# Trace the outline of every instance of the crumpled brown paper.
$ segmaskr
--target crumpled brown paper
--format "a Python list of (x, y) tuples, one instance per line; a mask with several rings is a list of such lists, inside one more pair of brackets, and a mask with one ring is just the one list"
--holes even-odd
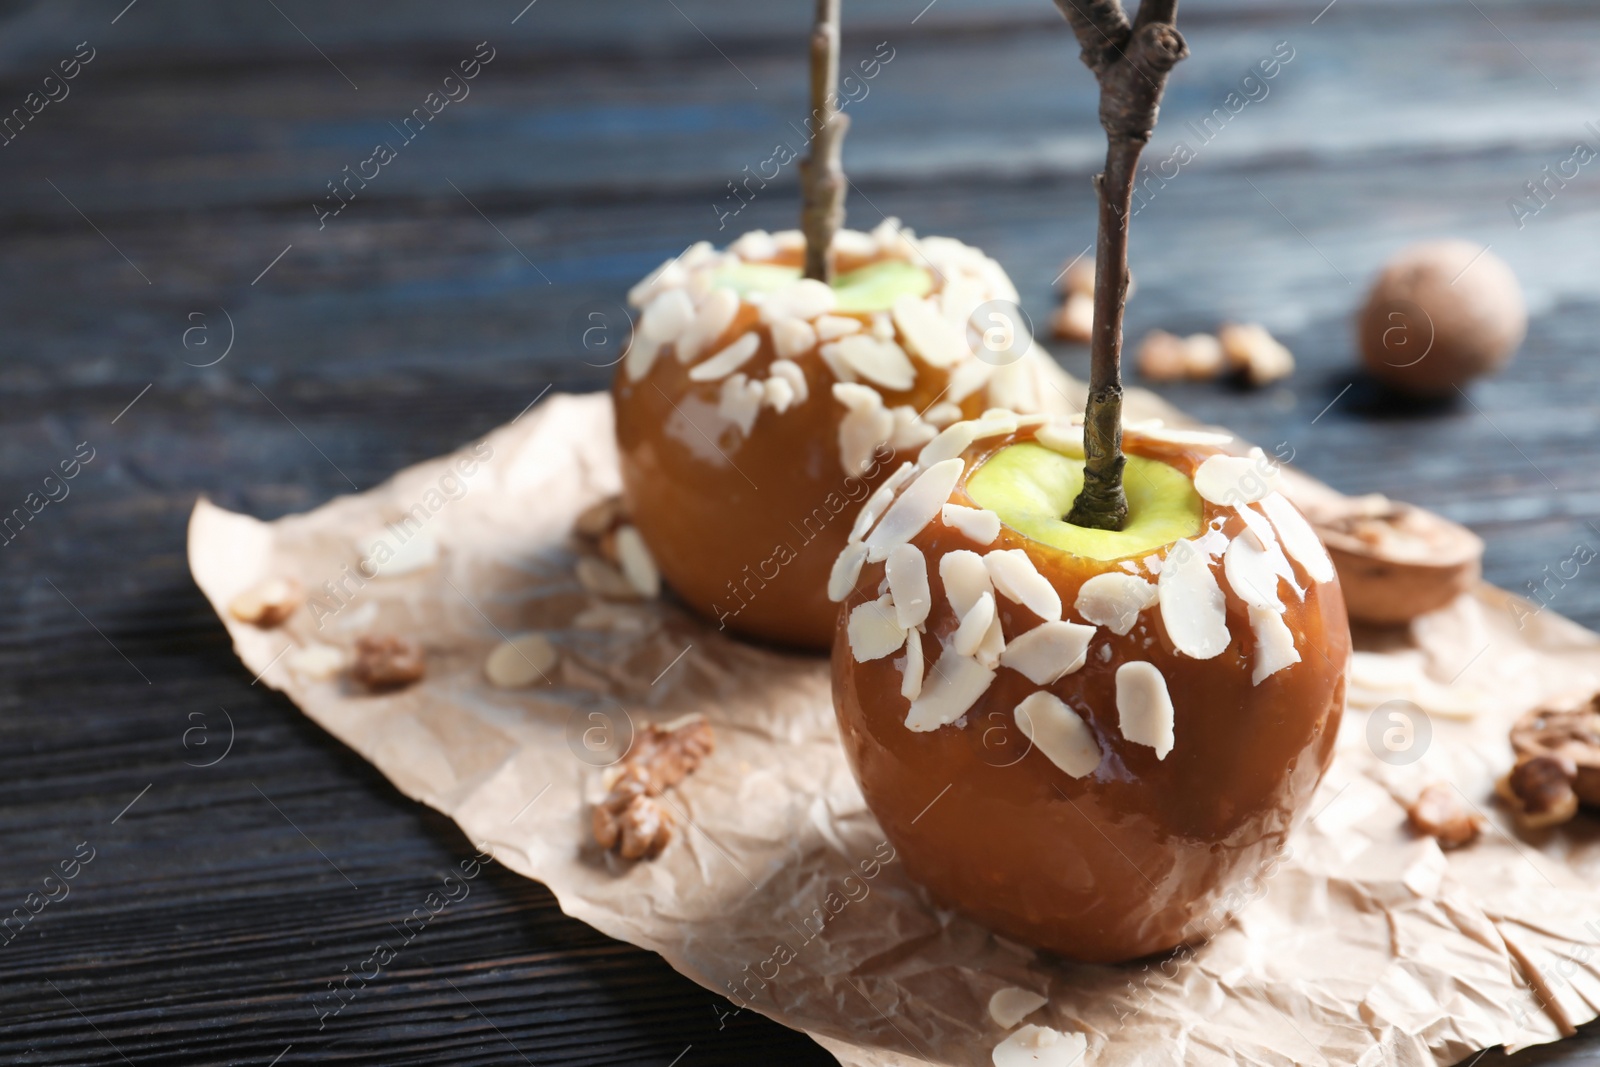
[[(508, 867), (548, 885), (566, 912), (610, 935), (654, 951), (703, 986), (810, 1035), (847, 1065), (986, 1064), (1003, 1034), (985, 1007), (995, 989), (1020, 985), (1050, 998), (1028, 1021), (1087, 1034), (1091, 1064), (1451, 1064), (1501, 1042), (1516, 1047), (1555, 1040), (1600, 1011), (1600, 821), (1586, 817), (1537, 839), (1519, 839), (1491, 786), (1509, 764), (1508, 723), (1547, 695), (1600, 684), (1600, 638), (1547, 611), (1517, 621), (1511, 596), (1489, 587), (1414, 625), (1409, 639), (1361, 634), (1337, 758), (1286, 858), (1268, 877), (1240, 889), (1238, 918), (1202, 948), (1143, 966), (1080, 966), (1040, 957), (934, 905), (906, 876), (864, 805), (838, 745), (826, 663), (733, 641), (669, 603), (602, 604), (576, 582), (568, 532), (580, 509), (620, 488), (606, 396), (556, 396), (463, 451), (404, 470), (379, 488), (268, 524), (199, 501), (188, 531), (193, 577), (225, 621), (243, 662), (412, 796), (447, 814)], [(689, 827), (658, 861), (627, 865), (601, 853), (589, 839), (587, 806), (602, 790), (582, 734), (665, 720), (703, 711), (716, 728), (717, 753), (669, 799)], [(364, 632), (397, 632), (425, 643), (429, 670), (423, 683), (392, 695), (366, 696), (340, 677), (318, 682), (306, 647), (346, 649)], [(1448, 854), (1405, 829), (1404, 804), (1433, 779), (1452, 780), (1492, 821), (1478, 845)], [(515, 692), (490, 688), (482, 664), (503, 635), (546, 631), (563, 654), (548, 683)], [(294, 575), (314, 598), (282, 628), (263, 631), (230, 618), (226, 605), (262, 578)], [(1369, 744), (1369, 710), (1398, 697), (1427, 709), (1432, 743), (1411, 736), (1384, 708)], [(355, 564), (376, 554), (374, 534), (397, 553), (377, 579), (363, 579)], [(1176, 416), (1151, 395), (1132, 393), (1129, 416)], [(1411, 764), (1377, 759), (1390, 746), (1425, 753)], [(1076, 405), (1082, 387), (1061, 377), (1059, 406)]]

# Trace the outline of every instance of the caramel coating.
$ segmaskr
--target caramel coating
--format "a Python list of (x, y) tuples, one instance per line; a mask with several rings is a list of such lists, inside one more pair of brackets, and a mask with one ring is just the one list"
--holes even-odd
[[(831, 645), (839, 610), (826, 596), (829, 572), (865, 499), (903, 462), (916, 456), (881, 447), (875, 463), (858, 477), (844, 473), (837, 434), (845, 409), (831, 393), (835, 380), (815, 348), (795, 360), (807, 378), (808, 398), (781, 413), (763, 408), (748, 437), (718, 415), (721, 382), (694, 382), (669, 348), (641, 381), (632, 382), (620, 366), (613, 385), (624, 499), (667, 584), (693, 611), (735, 632), (792, 647), (823, 651)], [(920, 412), (938, 400), (949, 381), (949, 372), (919, 364), (916, 383), (908, 392), (881, 391), (885, 406), (910, 405)], [(730, 328), (706, 349), (714, 353), (758, 323), (758, 309), (744, 302)], [(760, 349), (740, 371), (758, 379), (778, 356), (764, 331)], [(982, 389), (960, 404), (965, 417), (975, 416), (985, 406)], [(838, 266), (843, 273), (873, 261), (847, 258)], [(834, 313), (859, 319), (870, 328), (871, 314)], [(773, 261), (798, 266), (797, 252)]]
[(1358, 335), (1366, 369), (1396, 390), (1424, 396), (1446, 395), (1475, 378), (1502, 368), (1526, 335), (1527, 310), (1517, 278), (1503, 260), (1468, 240), (1445, 240), (1415, 244), (1402, 250), (1391, 259), (1374, 282), (1358, 320)]
[[(1218, 565), (1232, 639), (1224, 653), (1205, 661), (1178, 654), (1156, 608), (1147, 609), (1126, 637), (1101, 627), (1092, 640), (1085, 665), (1044, 688), (1003, 665), (988, 689), (957, 723), (919, 734), (904, 726), (908, 702), (900, 693), (904, 653), (856, 663), (842, 627), (833, 656), (834, 701), (846, 752), (870, 807), (911, 874), (940, 899), (1003, 935), (1088, 963), (1125, 961), (1209, 937), (1254, 893), (1240, 882), (1268, 877), (1331, 759), (1343, 708), (1350, 637), (1338, 581), (1310, 585), (1303, 603), (1287, 592), (1285, 618), (1303, 660), (1251, 685), (1254, 640), (1245, 603), (1231, 591)], [(1024, 549), (1060, 595), (1067, 621), (1081, 621), (1072, 606), (1088, 578), (1118, 568), (1025, 539), (1006, 526), (992, 546), (977, 546), (936, 519), (911, 540), (926, 556), (934, 606), (922, 641), (930, 678), (943, 639), (958, 625), (939, 578), (938, 560), (954, 549)], [(1098, 767), (1084, 778), (1072, 778), (1030, 745), (1013, 719), (1016, 705), (1041, 687), (1062, 699), (1088, 723), (1102, 754)], [(1122, 736), (1114, 692), (1117, 666), (1138, 659), (1160, 669), (1175, 707), (1175, 746), (1165, 759)], [(1127, 453), (1163, 460), (1190, 475), (1214, 449), (1172, 445), (1127, 432)], [(1008, 639), (1038, 623), (1029, 610), (1001, 597), (1000, 616)], [(969, 448), (967, 477), (1001, 447), (1034, 436), (1028, 429)], [(868, 563), (844, 609), (876, 596), (884, 565)], [(1245, 528), (1237, 513), (1206, 503), (1204, 522), (1226, 515), (1223, 530), (1231, 539)], [(970, 506), (963, 479), (949, 499)]]

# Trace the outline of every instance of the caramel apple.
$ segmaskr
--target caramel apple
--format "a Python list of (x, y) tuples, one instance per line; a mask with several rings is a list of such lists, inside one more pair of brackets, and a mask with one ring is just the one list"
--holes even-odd
[(1278, 470), (1259, 450), (1244, 458), (1223, 453), (1224, 436), (1149, 426), (1125, 431), (1127, 518), (1120, 529), (1091, 529), (1062, 520), (1084, 484), (1082, 426), (992, 411), (946, 427), (867, 502), (831, 574), (830, 594), (843, 605), (833, 657), (834, 700), (845, 749), (869, 806), (911, 874), (939, 898), (1005, 936), (1082, 961), (1121, 962), (1203, 938), (1221, 928), (1238, 899), (1226, 893), (1278, 857), (1331, 759), (1343, 706), (1350, 637), (1336, 571), (1310, 525), (1276, 488)]
[(871, 234), (842, 230), (832, 240), (833, 283), (801, 277), (806, 243), (799, 232), (747, 233), (721, 253), (703, 242), (658, 269), (629, 294), (641, 311), (631, 348), (618, 367), (613, 386), (624, 498), (666, 584), (695, 611), (735, 632), (794, 646), (825, 650), (831, 643), (838, 610), (826, 597), (827, 578), (863, 500), (904, 460), (951, 423), (996, 404), (1032, 407), (1032, 337), (980, 309), (990, 301), (1016, 302), (1017, 293), (999, 266), (976, 250), (950, 238), (919, 238), (888, 220)]

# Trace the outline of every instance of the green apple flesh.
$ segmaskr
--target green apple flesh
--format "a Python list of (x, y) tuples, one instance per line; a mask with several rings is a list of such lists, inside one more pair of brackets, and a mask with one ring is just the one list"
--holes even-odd
[[(890, 309), (901, 295), (924, 296), (932, 289), (932, 277), (927, 270), (909, 263), (891, 260), (873, 264), (836, 277), (832, 283), (837, 299), (836, 311), (848, 313), (863, 313)], [(767, 263), (742, 263), (717, 272), (715, 281), (718, 286), (732, 289), (740, 295), (772, 292), (803, 276), (800, 268)]]
[(979, 506), (995, 512), (1004, 524), (1031, 539), (1075, 555), (1102, 561), (1113, 561), (1157, 550), (1179, 539), (1197, 536), (1202, 530), (1202, 502), (1190, 479), (1167, 463), (1131, 455), (1126, 457), (1124, 485), (1128, 503), (1128, 522), (1122, 530), (1112, 531), (1081, 527), (1064, 521), (1083, 485), (1084, 458), (1065, 454), (1025, 441), (1000, 449), (967, 479), (966, 491)]

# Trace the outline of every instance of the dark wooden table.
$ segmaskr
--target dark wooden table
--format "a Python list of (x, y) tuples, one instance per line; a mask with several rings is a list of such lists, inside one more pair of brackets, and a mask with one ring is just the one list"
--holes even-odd
[[(802, 44), (809, 2), (501, 0), (467, 4), (56, 0), (0, 6), (0, 114), (57, 95), (0, 143), (0, 511), (43, 504), (0, 550), (0, 915), (39, 910), (0, 938), (0, 1062), (25, 1064), (675, 1064), (830, 1062), (811, 1042), (747, 1012), (720, 1024), (724, 1003), (645, 954), (562, 916), (542, 887), (493, 868), (345, 1010), (322, 1024), (329, 989), (471, 849), (452, 823), (412, 802), (243, 671), (185, 569), (184, 522), (198, 493), (264, 518), (307, 509), (506, 422), (546, 390), (598, 390), (608, 378), (577, 342), (576, 318), (694, 240), (794, 223), (793, 167), (717, 228), (732, 182), (757, 169), (804, 118)], [(1519, 590), (1582, 543), (1600, 546), (1600, 241), (1600, 163), (1590, 164), (1519, 229), (1506, 202), (1600, 124), (1600, 18), (1587, 3), (1193, 0), (1182, 15), (1194, 55), (1176, 71), (1151, 156), (1165, 157), (1281, 41), (1295, 57), (1136, 218), (1130, 331), (1212, 329), (1221, 318), (1261, 320), (1289, 343), (1302, 364), (1290, 383), (1255, 394), (1202, 384), (1166, 390), (1181, 406), (1266, 444), (1289, 443), (1300, 466), (1346, 491), (1386, 491), (1467, 522), (1487, 539), (1489, 579)], [(1092, 237), (1088, 176), (1101, 149), (1090, 82), (1047, 0), (850, 0), (844, 59), (852, 66), (886, 42), (894, 57), (857, 89), (847, 153), (851, 222), (868, 229), (885, 215), (980, 245), (1005, 263), (1041, 324), (1057, 270)], [(1506, 374), (1428, 411), (1392, 403), (1353, 373), (1349, 319), (1375, 266), (1403, 242), (1440, 234), (1488, 242), (1520, 274), (1535, 313), (1526, 348)], [(410, 142), (397, 128), (483, 40), (492, 59)], [(1587, 569), (1558, 592), (1551, 609), (1600, 626), (1600, 581)], [(400, 147), (335, 217), (328, 185), (363, 167), (380, 140)], [(1515, 1063), (1600, 1063), (1600, 1032), (1513, 1059)], [(44, 905), (45, 878), (76, 855), (94, 858)], [(45, 477), (75, 455), (92, 457), (64, 484)], [(1084, 371), (1082, 350), (1056, 348), (1069, 370)]]

